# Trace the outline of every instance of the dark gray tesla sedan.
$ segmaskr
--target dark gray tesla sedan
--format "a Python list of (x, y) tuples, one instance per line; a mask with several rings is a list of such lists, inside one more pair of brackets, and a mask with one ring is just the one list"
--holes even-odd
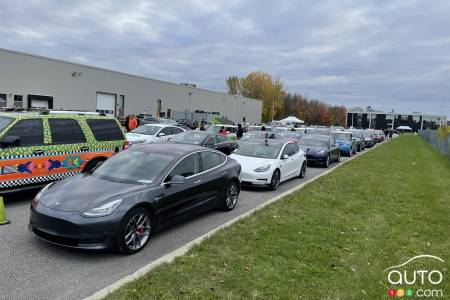
[(226, 211), (232, 210), (236, 206), (240, 189), (239, 175), (242, 168), (237, 162), (218, 151), (197, 146), (181, 144), (142, 144), (117, 154), (88, 173), (82, 174), (57, 182), (49, 184), (40, 191), (32, 202), (29, 229), (40, 238), (53, 243), (70, 247), (88, 249), (99, 249), (116, 248), (123, 253), (132, 254), (141, 250), (147, 243), (152, 233), (157, 230), (215, 208), (220, 208)]

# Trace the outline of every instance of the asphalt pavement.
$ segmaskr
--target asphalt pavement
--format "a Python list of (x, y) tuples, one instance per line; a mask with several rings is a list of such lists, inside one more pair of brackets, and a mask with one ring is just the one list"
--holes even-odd
[[(281, 184), (277, 191), (271, 191), (264, 189), (245, 189), (241, 192), (237, 207), (231, 212), (212, 211), (192, 220), (155, 234), (144, 250), (132, 256), (126, 256), (111, 252), (100, 252), (84, 251), (60, 247), (40, 240), (35, 237), (28, 231), (29, 211), (30, 202), (36, 192), (27, 192), (17, 193), (4, 199), (8, 216), (12, 223), (4, 226), (0, 226), (0, 299), (78, 299), (86, 297), (124, 277), (133, 273), (143, 266), (193, 240), (233, 218), (242, 214), (301, 183), (322, 173), (328, 169), (319, 167), (308, 167), (306, 179), (294, 179)], [(329, 168), (334, 168), (338, 163), (333, 163)], [(349, 159), (342, 157), (341, 161)]]

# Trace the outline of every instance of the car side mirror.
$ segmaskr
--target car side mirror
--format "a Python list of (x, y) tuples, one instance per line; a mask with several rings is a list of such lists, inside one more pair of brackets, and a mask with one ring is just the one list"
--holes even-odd
[(179, 175), (174, 175), (176, 176), (173, 176), (170, 182), (173, 184), (181, 184), (185, 182), (186, 180), (187, 179), (183, 176)]
[(282, 160), (285, 160), (289, 158), (290, 157), (286, 154), (283, 154), (281, 157)]
[(8, 136), (1, 139), (0, 140), (0, 145), (2, 148), (15, 147), (20, 146), (20, 137), (18, 136)]
[(158, 134), (158, 137), (162, 137), (166, 136), (166, 134), (161, 132), (161, 133)]

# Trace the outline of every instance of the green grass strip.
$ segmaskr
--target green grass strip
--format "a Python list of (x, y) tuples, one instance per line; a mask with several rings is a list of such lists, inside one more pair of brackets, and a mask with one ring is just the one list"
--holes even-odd
[[(409, 135), (400, 137), (350, 162), (293, 194), (257, 212), (226, 229), (220, 231), (170, 264), (161, 265), (144, 277), (127, 285), (110, 295), (109, 299), (344, 299), (386, 299), (389, 286), (384, 269), (390, 266), (399, 264), (416, 255), (429, 254), (441, 257), (445, 260), (444, 270), (448, 269), (450, 258), (450, 162), (419, 137)], [(444, 282), (439, 286), (446, 296), (450, 295), (449, 274), (444, 273)]]

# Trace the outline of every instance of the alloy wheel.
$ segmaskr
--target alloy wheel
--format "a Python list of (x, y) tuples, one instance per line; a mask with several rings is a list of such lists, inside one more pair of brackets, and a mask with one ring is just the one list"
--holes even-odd
[(279, 170), (275, 170), (272, 177), (271, 184), (271, 188), (272, 190), (276, 190), (278, 188), (280, 181), (280, 172)]
[(226, 193), (225, 204), (227, 209), (229, 210), (233, 209), (236, 205), (238, 200), (239, 190), (239, 189), (236, 183), (235, 182), (231, 182), (229, 186)]
[(137, 251), (141, 249), (145, 245), (149, 238), (151, 229), (151, 225), (150, 218), (145, 214), (140, 212), (135, 215), (131, 217), (125, 229), (125, 243), (129, 250), (133, 251)]
[(300, 176), (298, 177), (303, 178), (306, 176), (306, 170), (307, 168), (306, 163), (303, 163), (301, 168), (300, 175)]

